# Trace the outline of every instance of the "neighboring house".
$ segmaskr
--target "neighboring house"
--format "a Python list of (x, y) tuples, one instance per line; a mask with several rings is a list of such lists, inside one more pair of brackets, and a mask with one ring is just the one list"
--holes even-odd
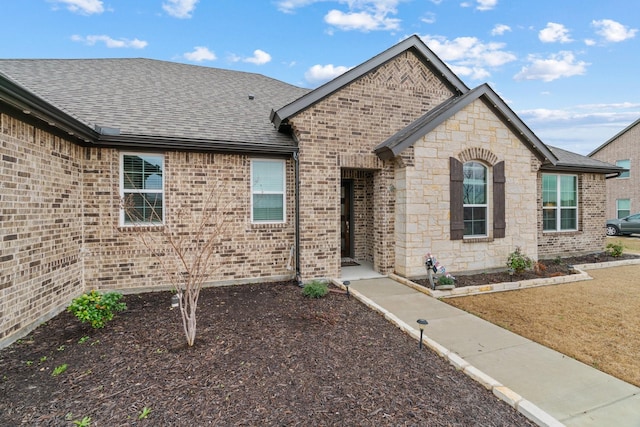
[(213, 282), (220, 283), (341, 277), (341, 258), (355, 258), (383, 275), (393, 272), (407, 277), (424, 276), (424, 255), (431, 251), (452, 273), (504, 267), (508, 255), (518, 247), (535, 259), (603, 249), (605, 176), (622, 170), (612, 165), (544, 145), (487, 84), (471, 90), (416, 36), (412, 36), (315, 90), (302, 89), (260, 75), (142, 59), (60, 60), (0, 60), (0, 336), (0, 343), (9, 341), (66, 306), (71, 298), (88, 289), (131, 290), (166, 289), (169, 285), (149, 252), (132, 237), (131, 222), (121, 209), (120, 199), (129, 195), (154, 202), (150, 213), (140, 204), (140, 213), (148, 222), (149, 230), (178, 222), (177, 207), (188, 204), (197, 210), (203, 206), (203, 196), (215, 188), (234, 209), (215, 261), (221, 265)]
[(640, 118), (590, 153), (589, 157), (597, 160), (614, 164), (626, 170), (614, 179), (607, 180), (606, 189), (607, 198), (606, 209), (606, 215), (607, 219), (621, 218), (640, 212), (640, 182), (638, 172), (640, 168)]

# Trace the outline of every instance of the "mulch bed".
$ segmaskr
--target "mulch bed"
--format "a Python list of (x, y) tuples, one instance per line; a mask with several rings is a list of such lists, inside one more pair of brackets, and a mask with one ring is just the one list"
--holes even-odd
[[(305, 298), (298, 287), (289, 282), (205, 289), (201, 292), (196, 345), (187, 347), (178, 311), (170, 309), (170, 293), (162, 292), (124, 296), (128, 307), (102, 330), (91, 330), (65, 311), (28, 335), (0, 352), (0, 426), (69, 426), (87, 416), (95, 426), (279, 425), (438, 426), (531, 426), (535, 425), (427, 348), (419, 349), (416, 341), (354, 299), (334, 291), (318, 301)], [(69, 368), (58, 376), (52, 376), (53, 369), (66, 363)], [(138, 419), (145, 407), (152, 409), (147, 419)]]
[[(524, 280), (544, 278), (574, 274), (569, 266), (584, 264), (614, 261), (618, 261), (628, 259), (637, 259), (639, 256), (632, 254), (623, 254), (618, 257), (613, 257), (605, 252), (592, 254), (556, 259), (539, 260), (543, 267), (536, 270), (529, 270), (518, 274), (510, 275), (506, 270), (506, 266), (504, 271), (482, 273), (465, 275), (466, 274), (455, 275), (455, 287), (477, 286), (496, 283), (511, 282)], [(426, 287), (430, 287), (428, 279), (419, 278), (412, 281)]]

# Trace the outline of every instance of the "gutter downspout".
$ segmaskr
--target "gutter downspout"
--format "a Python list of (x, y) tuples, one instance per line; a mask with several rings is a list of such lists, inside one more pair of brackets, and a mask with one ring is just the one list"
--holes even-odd
[(299, 155), (298, 151), (294, 151), (293, 155), (295, 174), (295, 254), (296, 276), (296, 282), (299, 287), (303, 287), (300, 268), (300, 199), (300, 193), (299, 189), (300, 185), (300, 178)]

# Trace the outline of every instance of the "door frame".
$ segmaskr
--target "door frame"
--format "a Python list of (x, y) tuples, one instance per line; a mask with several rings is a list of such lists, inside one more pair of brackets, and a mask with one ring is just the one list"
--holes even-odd
[[(341, 257), (353, 258), (355, 252), (354, 249), (354, 234), (353, 230), (354, 224), (353, 218), (354, 214), (353, 204), (354, 200), (354, 183), (353, 179), (341, 179), (340, 198), (340, 231)], [(346, 243), (346, 247), (342, 245), (344, 241)], [(346, 212), (342, 211), (346, 208)]]

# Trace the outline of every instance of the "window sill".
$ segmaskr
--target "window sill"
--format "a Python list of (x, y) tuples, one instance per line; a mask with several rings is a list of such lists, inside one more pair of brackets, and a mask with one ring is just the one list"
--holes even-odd
[(577, 235), (583, 233), (579, 230), (543, 230), (543, 235), (560, 235), (558, 234), (567, 235)]
[(286, 222), (279, 222), (277, 223), (251, 223), (251, 226), (250, 224), (251, 229), (283, 229), (288, 227), (288, 223)]
[(464, 237), (463, 239), (463, 243), (475, 243), (488, 242), (492, 242), (494, 241), (493, 237), (487, 237)]

